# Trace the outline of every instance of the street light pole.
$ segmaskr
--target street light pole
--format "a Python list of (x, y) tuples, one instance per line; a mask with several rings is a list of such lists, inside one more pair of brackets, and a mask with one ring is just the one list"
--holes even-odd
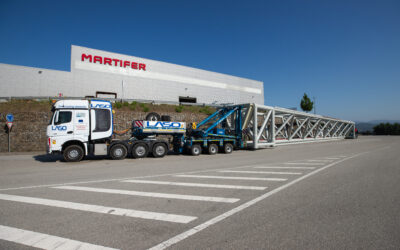
[(313, 98), (313, 102), (314, 110), (314, 114), (316, 114), (316, 101), (315, 103), (316, 98), (314, 96)]

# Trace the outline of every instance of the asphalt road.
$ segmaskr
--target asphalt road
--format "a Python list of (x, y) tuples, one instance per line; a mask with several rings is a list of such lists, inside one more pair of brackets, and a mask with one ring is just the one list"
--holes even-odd
[(122, 161), (114, 161), (103, 158), (94, 158), (78, 163), (62, 163), (59, 157), (40, 155), (0, 155), (0, 249), (30, 249), (34, 247), (52, 249), (87, 249), (115, 248), (120, 249), (162, 249), (166, 247), (173, 249), (400, 249), (400, 137), (360, 137), (360, 139), (286, 146), (254, 151), (236, 151), (229, 155), (219, 154), (214, 156), (204, 155), (197, 157), (178, 155), (171, 155), (161, 159), (126, 159)]

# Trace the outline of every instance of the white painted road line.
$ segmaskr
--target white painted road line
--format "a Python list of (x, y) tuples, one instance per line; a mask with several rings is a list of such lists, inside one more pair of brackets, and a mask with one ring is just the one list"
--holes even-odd
[(97, 213), (114, 215), (125, 216), (137, 218), (156, 220), (179, 223), (188, 223), (198, 218), (197, 217), (163, 213), (143, 211), (111, 207), (71, 202), (70, 202), (30, 197), (2, 194), (0, 194), (0, 200), (4, 200), (31, 204), (48, 206), (62, 208), (70, 209), (89, 212), (93, 212)]
[(288, 179), (276, 178), (267, 178), (249, 177), (238, 177), (220, 176), (214, 176), (196, 175), (173, 175), (177, 177), (197, 178), (218, 179), (222, 179), (241, 180), (251, 180), (270, 181), (285, 181)]
[(314, 165), (318, 166), (327, 164), (325, 163), (314, 163), (298, 162), (286, 162), (282, 164), (291, 165), (308, 165), (312, 166)]
[(257, 166), (252, 168), (265, 169), (296, 169), (311, 170), (316, 168), (314, 167), (297, 167), (295, 166), (291, 167), (293, 166), (288, 167), (284, 166), (286, 167), (270, 166)]
[(264, 171), (244, 171), (226, 170), (218, 171), (218, 172), (229, 173), (242, 173), (259, 174), (273, 174), (290, 175), (300, 175), (303, 173), (297, 172), (282, 172)]
[(242, 204), (237, 207), (230, 210), (203, 223), (182, 233), (175, 236), (149, 249), (150, 250), (160, 250), (164, 249), (181, 241), (209, 227), (237, 213), (265, 199), (272, 195), (277, 193), (311, 176), (316, 174), (321, 171), (333, 166), (344, 161), (369, 152), (363, 152), (365, 153), (360, 153), (325, 166), (318, 169), (300, 177), (294, 180), (264, 194), (254, 199)]
[(315, 159), (311, 160), (306, 160), (309, 162), (331, 162), (334, 160), (324, 160)]
[(32, 247), (44, 249), (70, 250), (83, 249), (81, 250), (88, 249), (111, 250), (116, 248), (110, 248), (102, 246), (78, 241), (60, 237), (26, 230), (5, 226), (0, 225), (0, 239)]
[(179, 199), (186, 200), (203, 201), (216, 202), (229, 203), (233, 203), (238, 201), (241, 199), (233, 198), (215, 197), (203, 196), (187, 195), (173, 194), (163, 193), (145, 192), (137, 191), (123, 190), (115, 189), (93, 188), (89, 187), (71, 186), (58, 186), (52, 188), (59, 189), (68, 190), (83, 191), (94, 192), (114, 194), (118, 194), (135, 196), (150, 197), (156, 198)]
[(250, 186), (230, 185), (210, 184), (202, 183), (196, 183), (176, 182), (157, 181), (137, 180), (126, 180), (121, 182), (125, 182), (131, 183), (150, 184), (169, 185), (178, 186), (199, 187), (211, 188), (232, 189), (253, 190), (264, 190), (268, 187), (254, 186)]
[(324, 157), (324, 159), (331, 160), (338, 160), (342, 158), (337, 157)]

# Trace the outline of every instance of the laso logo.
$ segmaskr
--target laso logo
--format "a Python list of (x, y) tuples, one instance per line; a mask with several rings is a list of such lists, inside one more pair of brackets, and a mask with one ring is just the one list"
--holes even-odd
[(53, 126), (51, 127), (53, 131), (58, 131), (56, 130), (60, 131), (64, 131), (67, 130), (67, 126), (62, 126), (56, 125), (58, 126)]
[(111, 104), (94, 104), (96, 105), (91, 104), (91, 108), (100, 108), (104, 109), (111, 108)]
[(183, 127), (183, 123), (175, 122), (155, 122), (147, 121), (147, 127), (151, 127), (164, 128), (179, 128)]

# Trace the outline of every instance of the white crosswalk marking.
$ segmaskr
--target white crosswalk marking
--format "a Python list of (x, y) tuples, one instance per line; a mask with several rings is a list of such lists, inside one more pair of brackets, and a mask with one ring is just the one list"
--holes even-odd
[(218, 179), (222, 179), (241, 180), (252, 180), (269, 181), (287, 181), (287, 179), (279, 178), (267, 178), (249, 177), (239, 177), (221, 176), (214, 176), (196, 175), (173, 175), (177, 177), (194, 178), (199, 178)]
[(211, 188), (232, 189), (253, 190), (264, 190), (268, 187), (255, 186), (251, 186), (233, 185), (212, 184), (200, 183), (196, 183), (176, 182), (158, 181), (138, 180), (128, 180), (124, 181), (121, 182), (125, 182), (131, 183), (150, 184), (169, 185), (178, 186), (199, 187)]
[(115, 194), (119, 194), (136, 196), (149, 197), (159, 198), (178, 199), (188, 200), (203, 201), (218, 202), (229, 203), (233, 203), (241, 200), (236, 198), (213, 197), (205, 196), (187, 195), (173, 194), (163, 193), (145, 192), (137, 191), (123, 190), (115, 189), (93, 188), (89, 187), (71, 186), (58, 186), (52, 188), (67, 190), (85, 191), (94, 192), (106, 193)]
[(87, 204), (54, 200), (14, 195), (0, 194), (0, 200), (4, 200), (32, 204), (48, 206), (62, 208), (98, 213), (115, 215), (132, 217), (137, 218), (157, 220), (170, 222), (181, 223), (188, 223), (198, 218), (197, 217), (163, 213), (152, 212), (136, 210), (119, 208)]
[(311, 170), (316, 168), (314, 167), (304, 167), (288, 166), (281, 166), (283, 167), (275, 166), (256, 166), (252, 168), (263, 169), (298, 169)]
[(0, 225), (0, 239), (24, 245), (37, 248), (46, 249), (69, 250), (83, 249), (81, 250), (89, 249), (110, 250), (115, 249), (83, 242), (46, 234), (25, 230), (12, 227), (4, 226)]
[(282, 172), (264, 171), (245, 171), (227, 170), (218, 171), (218, 172), (229, 173), (244, 173), (261, 174), (273, 174), (290, 175), (300, 175), (303, 173), (297, 172)]
[(310, 165), (310, 166), (314, 165), (318, 166), (323, 165), (325, 165), (325, 163), (314, 163), (298, 162), (286, 162), (282, 164), (291, 165)]

